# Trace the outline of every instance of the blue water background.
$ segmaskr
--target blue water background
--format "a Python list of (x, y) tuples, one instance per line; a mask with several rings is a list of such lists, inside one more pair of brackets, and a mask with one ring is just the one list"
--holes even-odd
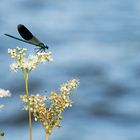
[[(11, 39), (2, 34), (7, 33), (20, 37), (17, 31), (17, 26), (20, 22), (25, 25), (41, 40), (45, 43), (48, 44), (53, 54), (54, 61), (41, 66), (31, 73), (29, 77), (30, 93), (39, 93), (49, 95), (50, 91), (54, 90), (59, 91), (59, 85), (74, 77), (80, 79), (80, 87), (72, 96), (74, 103), (73, 107), (65, 111), (61, 129), (56, 129), (50, 140), (140, 140), (140, 0), (53, 0), (1, 0), (0, 5), (0, 87), (3, 88), (8, 89), (12, 92), (12, 96), (10, 98), (2, 99), (0, 102), (5, 104), (5, 108), (0, 113), (0, 129), (6, 132), (3, 140), (28, 140), (29, 138), (28, 120), (26, 112), (22, 110), (22, 103), (19, 97), (25, 91), (23, 78), (20, 72), (15, 74), (10, 71), (9, 66), (12, 61), (7, 52), (7, 48), (14, 48), (17, 46), (28, 48), (28, 53), (34, 53), (34, 46)], [(40, 123), (35, 122), (33, 125), (33, 140), (45, 140), (45, 133)], [(47, 93), (43, 92), (47, 89)]]

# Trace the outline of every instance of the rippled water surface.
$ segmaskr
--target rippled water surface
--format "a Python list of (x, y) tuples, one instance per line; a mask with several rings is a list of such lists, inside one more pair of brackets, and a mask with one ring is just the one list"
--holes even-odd
[[(7, 53), (7, 48), (13, 48), (16, 46), (25, 47), (29, 48), (29, 52), (33, 52), (34, 46), (11, 39), (2, 34), (7, 33), (20, 37), (17, 31), (17, 25), (21, 23), (27, 26), (37, 37), (50, 46), (50, 49), (53, 53), (54, 62), (50, 64), (43, 65), (31, 73), (29, 78), (30, 92), (39, 92), (49, 95), (50, 91), (54, 90), (58, 91), (60, 84), (72, 78), (79, 78), (81, 83), (79, 89), (71, 96), (75, 103), (74, 103), (73, 107), (64, 112), (64, 119), (62, 122), (63, 127), (60, 129), (56, 129), (50, 139), (53, 140), (111, 140), (140, 140), (140, 60), (140, 0), (110, 0), (106, 1), (102, 0), (58, 0), (60, 1), (54, 0), (15, 0), (11, 1), (5, 0), (1, 0), (0, 7), (0, 69), (0, 88), (10, 89), (12, 93), (12, 97), (1, 100), (2, 103), (5, 104), (5, 109), (0, 114), (0, 129), (5, 131), (6, 134), (3, 140), (25, 140), (29, 140), (27, 122), (27, 115), (22, 109), (22, 103), (19, 98), (20, 94), (24, 94), (24, 83), (23, 78), (20, 72), (15, 74), (10, 72), (9, 65), (12, 61)], [(33, 135), (34, 140), (44, 140), (45, 138), (43, 127), (35, 121), (33, 130), (34, 134)], [(47, 93), (43, 92), (47, 89)]]

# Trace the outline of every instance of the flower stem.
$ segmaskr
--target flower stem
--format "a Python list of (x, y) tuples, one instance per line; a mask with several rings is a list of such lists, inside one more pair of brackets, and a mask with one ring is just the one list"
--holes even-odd
[[(28, 99), (28, 108), (29, 118), (29, 122), (30, 136), (30, 140), (32, 140), (32, 119), (30, 107), (30, 103), (29, 98)], [(26, 71), (25, 76), (25, 81), (26, 93), (27, 97), (29, 96), (28, 89), (28, 71)]]
[(49, 134), (46, 133), (46, 140), (49, 140)]

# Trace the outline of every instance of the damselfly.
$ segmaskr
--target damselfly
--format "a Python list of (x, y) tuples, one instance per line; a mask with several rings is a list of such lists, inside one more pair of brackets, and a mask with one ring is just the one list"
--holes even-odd
[(41, 51), (39, 52), (45, 52), (49, 47), (43, 43), (30, 32), (24, 25), (20, 24), (17, 26), (17, 28), (19, 33), (23, 39), (18, 38), (9, 34), (5, 34), (7, 33), (3, 34), (5, 35), (12, 38), (17, 39), (17, 40), (25, 42), (33, 45), (37, 46), (39, 47), (34, 49), (38, 51), (37, 52)]

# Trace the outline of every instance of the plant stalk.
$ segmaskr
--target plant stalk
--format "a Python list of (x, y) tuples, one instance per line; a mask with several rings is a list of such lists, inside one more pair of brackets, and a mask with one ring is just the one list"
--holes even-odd
[(49, 134), (46, 133), (46, 140), (49, 140)]
[[(29, 118), (29, 122), (30, 136), (30, 140), (32, 140), (32, 117), (30, 107), (30, 103), (29, 98), (28, 99), (28, 110)], [(28, 87), (28, 71), (26, 71), (25, 76), (25, 82), (26, 94), (28, 98), (29, 96)]]

